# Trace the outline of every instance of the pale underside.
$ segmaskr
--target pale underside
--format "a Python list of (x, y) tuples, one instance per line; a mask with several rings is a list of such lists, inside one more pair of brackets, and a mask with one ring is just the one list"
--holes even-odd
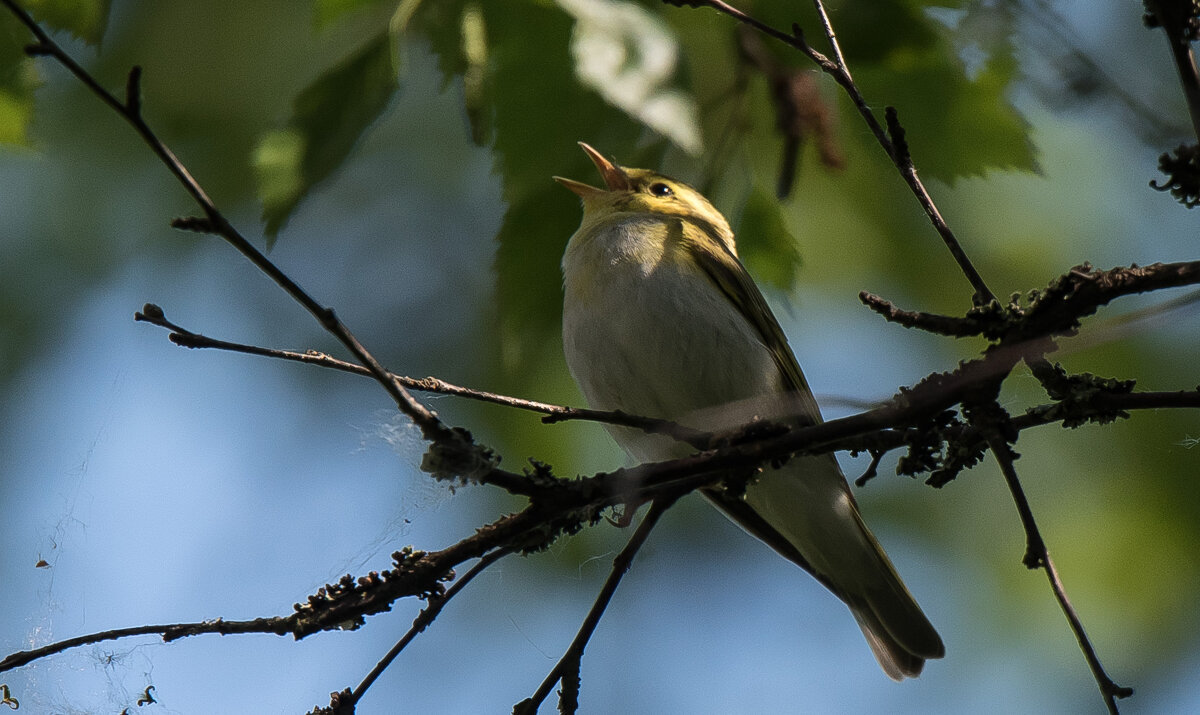
[[(565, 297), (563, 320), (564, 349), (568, 365), (591, 407), (671, 419), (689, 426), (714, 431), (733, 428), (755, 419), (789, 418), (797, 424), (820, 422), (819, 411), (786, 344), (767, 346), (772, 334), (751, 323), (696, 256), (671, 254), (688, 248), (663, 239), (664, 227), (680, 219), (650, 214), (617, 214), (606, 217), (602, 225), (585, 223), (571, 241), (563, 260)], [(706, 494), (727, 515), (814, 574), (850, 606), (887, 674), (895, 679), (919, 674), (924, 657), (937, 657), (942, 645), (863, 523), (833, 455), (794, 458), (781, 469), (765, 471), (746, 491), (744, 501), (730, 499), (717, 491)], [(609, 432), (639, 462), (660, 461), (691, 454), (694, 448), (667, 438), (617, 426)], [(762, 302), (751, 282), (734, 290), (750, 290)], [(744, 275), (740, 264), (730, 255), (727, 262)]]

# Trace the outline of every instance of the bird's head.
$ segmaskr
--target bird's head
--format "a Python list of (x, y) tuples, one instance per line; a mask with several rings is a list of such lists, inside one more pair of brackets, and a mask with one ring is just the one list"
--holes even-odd
[(720, 237), (730, 250), (735, 252), (732, 230), (723, 215), (699, 192), (687, 184), (650, 170), (623, 167), (609, 160), (588, 144), (580, 142), (581, 147), (598, 169), (606, 185), (603, 189), (570, 179), (556, 176), (555, 180), (579, 196), (584, 201), (585, 221), (601, 219), (614, 215), (630, 213), (644, 213), (678, 217), (685, 220), (706, 222), (713, 229), (710, 233)]

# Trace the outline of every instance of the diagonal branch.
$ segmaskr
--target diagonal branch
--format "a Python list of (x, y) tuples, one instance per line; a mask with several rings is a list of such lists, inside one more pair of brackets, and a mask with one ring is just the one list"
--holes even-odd
[(448, 602), (461, 591), (477, 576), (497, 561), (513, 552), (511, 548), (501, 548), (486, 554), (465, 574), (440, 596), (436, 594), (430, 597), (426, 608), (422, 610), (406, 633), (375, 666), (353, 691), (349, 699), (339, 703), (340, 707), (348, 707), (347, 712), (352, 713), (355, 705), (378, 678), (400, 654), (408, 644), (434, 621)]
[(614, 559), (611, 572), (575, 637), (565, 653), (531, 697), (517, 704), (513, 711), (513, 715), (534, 715), (557, 682), (563, 681), (563, 689), (560, 702), (560, 710), (564, 715), (573, 714), (577, 709), (579, 673), (583, 652), (625, 573), (629, 570), (633, 559), (665, 511), (671, 507), (679, 496), (663, 496), (654, 501), (647, 514), (625, 547)]
[[(1026, 567), (1032, 569), (1040, 568), (1044, 570), (1056, 599), (1068, 621), (1100, 690), (1109, 713), (1116, 715), (1119, 710), (1115, 700), (1131, 696), (1134, 689), (1118, 685), (1106, 673), (1085, 631), (1081, 620), (1067, 596), (1060, 576), (1052, 561), (1016, 472), (1014, 462), (1017, 456), (1006, 441), (995, 433), (988, 439), (991, 450), (996, 458), (1017, 508), (1026, 536), (1027, 544), (1023, 562)], [(1002, 409), (996, 404), (995, 410)]]
[(1197, 9), (1194, 3), (1187, 0), (1144, 0), (1145, 5), (1153, 20), (1166, 34), (1189, 111), (1190, 117), (1198, 140), (1200, 140), (1200, 73), (1192, 47), (1192, 43), (1196, 38), (1196, 21)]
[[(840, 449), (889, 450), (903, 446), (920, 428), (894, 429), (892, 425), (908, 422), (931, 403), (923, 399), (906, 406), (890, 405), (853, 416), (796, 429), (784, 435), (753, 443), (739, 444), (682, 459), (644, 465), (556, 485), (543, 491), (535, 502), (518, 513), (504, 517), (451, 546), (436, 552), (397, 552), (397, 567), (383, 577), (373, 574), (355, 581), (347, 576), (337, 586), (328, 586), (287, 617), (267, 617), (244, 621), (217, 620), (193, 623), (131, 627), (84, 635), (30, 650), (12, 653), (0, 660), (0, 673), (72, 648), (129, 636), (159, 634), (167, 641), (204, 633), (270, 633), (301, 638), (324, 629), (344, 629), (347, 623), (361, 623), (365, 616), (387, 611), (395, 600), (408, 596), (436, 593), (437, 585), (453, 568), (470, 559), (481, 558), (497, 549), (535, 550), (546, 546), (557, 534), (573, 532), (609, 505), (658, 499), (665, 500), (720, 481), (731, 470), (765, 463), (788, 454), (820, 454)], [(1100, 393), (1093, 398), (1098, 409), (1115, 410), (1176, 408), (1200, 408), (1200, 390), (1114, 394)], [(1047, 410), (1032, 410), (1011, 420), (1011, 429), (1016, 431), (1061, 420)], [(949, 436), (966, 443), (987, 439), (982, 428), (967, 425)]]
[(178, 219), (172, 223), (177, 228), (218, 235), (250, 261), (317, 319), (322, 326), (343, 344), (385, 389), (402, 412), (414, 421), (428, 440), (444, 444), (461, 452), (479, 454), (480, 447), (466, 442), (460, 433), (444, 425), (433, 412), (418, 402), (401, 386), (389, 378), (387, 371), (338, 318), (333, 309), (318, 302), (252, 244), (228, 221), (191, 173), (147, 123), (141, 113), (140, 83), (141, 69), (135, 66), (128, 75), (125, 100), (121, 101), (104, 87), (50, 37), (24, 9), (13, 0), (0, 0), (36, 38), (37, 42), (26, 49), (31, 56), (50, 56), (62, 65), (107, 105), (131, 125), (202, 210), (205, 217)]
[(916, 168), (906, 148), (901, 151), (900, 126), (893, 108), (888, 122), (891, 132), (881, 124), (854, 81), (842, 55), (831, 23), (821, 0), (815, 0), (825, 33), (834, 54), (833, 60), (809, 45), (799, 25), (794, 25), (790, 35), (759, 20), (722, 0), (664, 0), (667, 4), (695, 7), (708, 6), (741, 22), (803, 53), (844, 89), (877, 141), (895, 166), (975, 291), (973, 301), (974, 305), (986, 305), (996, 298), (967, 256), (956, 236), (943, 217), (917, 173)]
[[(607, 411), (558, 405), (459, 386), (434, 377), (414, 378), (388, 372), (389, 378), (407, 389), (455, 396), (544, 414), (542, 421), (547, 424), (579, 420), (631, 427), (653, 434), (664, 434), (699, 449), (707, 449), (713, 436), (707, 432), (687, 427), (673, 421), (639, 416), (619, 411)], [(195, 349), (209, 348), (303, 363), (369, 377), (372, 373), (365, 367), (312, 350), (300, 352), (268, 348), (217, 339), (184, 328), (168, 320), (160, 306), (147, 304), (134, 317), (135, 321), (146, 322), (172, 331), (168, 338), (174, 343), (183, 347)]]

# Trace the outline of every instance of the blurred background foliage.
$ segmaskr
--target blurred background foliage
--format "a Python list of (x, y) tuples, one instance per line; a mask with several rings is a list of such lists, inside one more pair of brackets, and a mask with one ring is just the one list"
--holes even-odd
[[(244, 233), (260, 232), (279, 264), (338, 312), (392, 370), (553, 402), (579, 404), (558, 347), (561, 251), (580, 218), (576, 199), (549, 180), (555, 174), (593, 182), (594, 170), (574, 143), (583, 139), (629, 166), (657, 167), (703, 188), (736, 226), (745, 261), (764, 285), (829, 416), (849, 413), (983, 348), (888, 327), (857, 303), (866, 289), (913, 309), (961, 314), (972, 292), (844, 94), (797, 53), (746, 34), (715, 12), (617, 0), (342, 0), (178, 3), (45, 0), (26, 4), (106, 86), (120, 91), (130, 65), (143, 65), (144, 114)], [(335, 350), (310, 320), (216, 241), (167, 227), (196, 209), (129, 129), (53, 62), (24, 58), (25, 31), (0, 15), (0, 415), (2, 651), (114, 626), (280, 613), (325, 580), (387, 566), (386, 554), (404, 544), (440, 549), (516, 503), (473, 488), (451, 497), (414, 470), (422, 447), (366, 381), (228, 355), (182, 351), (129, 317), (147, 299), (190, 329), (262, 345)], [(991, 461), (939, 491), (890, 476), (894, 455), (860, 496), (866, 515), (946, 639), (949, 653), (917, 682), (895, 686), (879, 674), (851, 621), (834, 599), (698, 503), (681, 504), (655, 535), (584, 659), (585, 712), (1098, 711), (1095, 687), (1042, 578), (1020, 566), (1024, 537)], [(1158, 154), (1189, 138), (1185, 110), (1162, 35), (1142, 28), (1138, 3), (1067, 0), (886, 0), (828, 4), (848, 62), (872, 109), (897, 106), (919, 170), (974, 263), (1000, 296), (1037, 287), (1084, 260), (1101, 267), (1196, 258), (1196, 216), (1148, 187)], [(1127, 712), (1195, 712), (1200, 661), (1200, 499), (1196, 481), (1200, 415), (1165, 410), (1070, 432), (1051, 426), (1021, 436), (1019, 469), (1066, 585), (1113, 677), (1139, 689)], [(625, 533), (602, 525), (538, 557), (508, 564), (443, 617), (363, 704), (364, 710), (499, 711), (529, 694), (567, 643)], [(34, 711), (120, 711), (147, 683), (176, 712), (204, 712), (218, 690), (240, 710), (303, 711), (362, 675), (410, 615), (347, 636), (108, 646), (1, 676)], [(1067, 369), (1137, 379), (1142, 389), (1195, 388), (1200, 317), (1189, 307), (1120, 324), (1113, 318), (1175, 297), (1165, 294), (1118, 301), (1062, 346)], [(515, 466), (534, 456), (567, 475), (614, 468), (622, 458), (598, 426), (542, 426), (535, 416), (446, 398), (429, 398), (446, 420), (469, 428)], [(789, 195), (776, 199), (785, 148), (768, 74), (804, 96), (806, 115)], [(806, 4), (759, 0), (745, 8), (781, 29), (796, 21), (822, 50), (816, 15)], [(1031, 376), (1010, 378), (1004, 401), (1015, 412), (1045, 399)], [(842, 456), (852, 478), (866, 463)], [(264, 663), (289, 664), (279, 681)]]

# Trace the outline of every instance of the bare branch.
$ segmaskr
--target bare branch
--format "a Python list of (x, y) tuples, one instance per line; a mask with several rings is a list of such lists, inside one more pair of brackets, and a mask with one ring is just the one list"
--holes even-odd
[(575, 637), (565, 653), (532, 696), (516, 705), (513, 711), (514, 715), (535, 715), (538, 709), (555, 685), (561, 680), (564, 685), (560, 711), (565, 715), (576, 712), (581, 659), (585, 648), (625, 573), (629, 570), (633, 559), (642, 546), (662, 515), (678, 498), (667, 496), (654, 501), (645, 517), (622, 551), (614, 558), (612, 570)]
[(866, 291), (860, 291), (859, 298), (866, 306), (886, 319), (907, 328), (915, 328), (932, 333), (952, 337), (967, 337), (981, 334), (983, 327), (976, 321), (969, 319), (900, 309), (886, 299)]
[(1200, 72), (1191, 45), (1196, 39), (1198, 25), (1196, 4), (1188, 0), (1143, 0), (1148, 12), (1147, 23), (1160, 27), (1166, 35), (1178, 73), (1198, 142), (1200, 140)]
[[(985, 305), (996, 299), (982, 277), (970, 261), (917, 174), (916, 168), (907, 152), (901, 154), (857, 87), (842, 57), (832, 26), (820, 0), (815, 0), (822, 18), (823, 28), (835, 54), (833, 61), (809, 45), (798, 25), (793, 25), (793, 34), (788, 34), (762, 22), (721, 0), (663, 0), (668, 4), (693, 7), (708, 6), (737, 20), (803, 53), (844, 89), (880, 145), (896, 167), (975, 291), (973, 301), (974, 305)], [(894, 118), (894, 125), (899, 128), (899, 120)]]
[(1068, 598), (1059, 575), (1051, 559), (1017, 475), (1014, 464), (1017, 456), (1006, 441), (994, 434), (989, 440), (990, 447), (997, 460), (1016, 505), (1026, 535), (1027, 545), (1023, 562), (1028, 569), (1040, 568), (1045, 571), (1055, 597), (1068, 621), (1102, 694), (1108, 711), (1114, 715), (1118, 713), (1117, 699), (1125, 698), (1133, 695), (1133, 689), (1118, 685), (1106, 673), (1085, 631), (1081, 620)]
[(208, 633), (226, 635), (244, 633), (272, 633), (278, 635), (289, 634), (288, 619), (283, 617), (269, 617), (242, 621), (230, 621), (221, 619), (199, 622), (141, 626), (107, 630), (67, 639), (29, 650), (12, 653), (0, 660), (0, 672), (5, 672), (28, 664), (35, 661), (76, 647), (141, 635), (159, 635), (166, 642), (186, 637)]
[(474, 578), (500, 559), (510, 554), (512, 549), (501, 548), (485, 555), (462, 577), (456, 580), (452, 586), (442, 595), (435, 594), (428, 599), (428, 605), (418, 615), (410, 629), (376, 665), (352, 692), (348, 700), (343, 696), (340, 703), (330, 703), (335, 707), (349, 707), (348, 712), (353, 712), (353, 708), (375, 681), (400, 654), (415, 637), (426, 629), (437, 617), (448, 602), (468, 585)]
[[(552, 404), (459, 386), (434, 377), (414, 378), (388, 372), (388, 377), (406, 389), (450, 395), (544, 414), (542, 421), (547, 424), (581, 420), (631, 427), (653, 434), (662, 434), (687, 443), (698, 449), (705, 449), (711, 444), (712, 434), (684, 426), (673, 421), (639, 416), (617, 411), (606, 411)], [(147, 304), (134, 317), (135, 321), (147, 322), (172, 331), (168, 339), (183, 347), (198, 349), (208, 348), (304, 363), (368, 377), (372, 377), (370, 371), (358, 364), (341, 360), (317, 351), (298, 352), (262, 347), (216, 339), (186, 329), (168, 320), (160, 307), (153, 304)]]
[(15, 0), (0, 0), (38, 40), (31, 54), (52, 57), (130, 124), (204, 212), (204, 219), (188, 219), (185, 225), (177, 223), (177, 227), (212, 233), (221, 237), (255, 265), (315, 317), (325, 329), (338, 339), (387, 391), (402, 412), (414, 421), (428, 440), (441, 443), (464, 454), (476, 454), (479, 461), (486, 460), (479, 447), (463, 439), (461, 432), (446, 427), (432, 411), (420, 404), (402, 387), (388, 377), (388, 373), (338, 318), (332, 309), (318, 302), (272, 262), (236, 229), (229, 222), (185, 166), (142, 118), (139, 85), (142, 70), (136, 67), (130, 72), (126, 89), (127, 98), (123, 103), (106, 89), (54, 41)]

